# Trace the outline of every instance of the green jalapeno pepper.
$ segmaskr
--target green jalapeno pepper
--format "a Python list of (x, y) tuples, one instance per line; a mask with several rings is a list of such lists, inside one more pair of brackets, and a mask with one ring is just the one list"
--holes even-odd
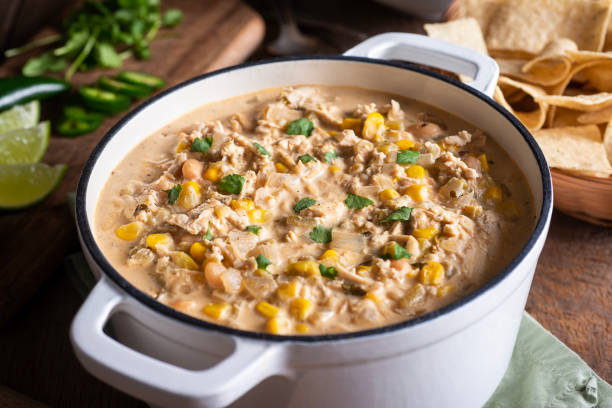
[(46, 99), (65, 92), (71, 88), (68, 82), (47, 77), (29, 77), (19, 76), (15, 77), (0, 78), (0, 111), (8, 109), (15, 105), (22, 104), (35, 100), (39, 100)]
[(93, 110), (113, 114), (123, 111), (129, 108), (130, 104), (130, 99), (126, 96), (117, 94), (113, 92), (90, 86), (82, 86), (79, 90), (79, 94), (84, 105)]
[(123, 71), (118, 74), (117, 77), (118, 80), (132, 84), (146, 87), (152, 90), (158, 89), (164, 86), (165, 82), (163, 79), (150, 74), (133, 71)]
[(98, 80), (98, 85), (104, 89), (115, 93), (124, 95), (129, 97), (140, 98), (148, 97), (151, 92), (151, 88), (126, 82), (118, 80), (114, 78), (106, 77), (100, 77)]

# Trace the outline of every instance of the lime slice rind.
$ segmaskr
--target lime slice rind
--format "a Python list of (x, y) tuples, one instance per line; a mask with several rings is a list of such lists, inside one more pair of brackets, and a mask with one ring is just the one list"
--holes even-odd
[(0, 113), (0, 134), (11, 130), (35, 126), (38, 122), (40, 115), (40, 103), (37, 101), (33, 101), (26, 104), (15, 106), (10, 109)]
[(50, 123), (47, 121), (30, 128), (13, 130), (0, 134), (0, 164), (25, 164), (38, 162), (42, 159), (49, 143), (50, 129)]
[(67, 169), (66, 165), (49, 166), (42, 163), (37, 163), (33, 164), (22, 164), (0, 165), (0, 209), (17, 209), (26, 207), (34, 204), (46, 198), (59, 184), (63, 178)]

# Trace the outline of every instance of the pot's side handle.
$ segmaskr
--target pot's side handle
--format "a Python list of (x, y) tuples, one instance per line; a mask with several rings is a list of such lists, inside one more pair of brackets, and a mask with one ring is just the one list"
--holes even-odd
[(70, 334), (75, 352), (80, 361), (91, 373), (116, 387), (135, 396), (161, 406), (171, 406), (177, 404), (184, 406), (193, 406), (220, 407), (228, 405), (266, 378), (282, 372), (282, 365), (280, 354), (280, 348), (263, 343), (234, 338), (234, 350), (232, 354), (216, 365), (206, 370), (195, 371), (182, 368), (140, 353), (118, 342), (106, 334), (103, 329), (113, 311), (120, 309), (124, 311), (129, 310), (120, 306), (127, 299), (107, 278), (102, 277), (83, 304), (72, 323)]
[(396, 59), (426, 65), (471, 77), (473, 81), (467, 84), (491, 97), (499, 75), (499, 68), (493, 59), (477, 51), (448, 42), (417, 34), (399, 33), (385, 33), (370, 38), (345, 52), (344, 55), (351, 56), (358, 56), (382, 59)]

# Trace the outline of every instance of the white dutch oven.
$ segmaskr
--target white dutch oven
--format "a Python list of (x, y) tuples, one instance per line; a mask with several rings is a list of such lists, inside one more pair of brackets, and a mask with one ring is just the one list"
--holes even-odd
[[(490, 397), (503, 376), (510, 359), (532, 278), (547, 233), (551, 212), (552, 193), (550, 176), (544, 158), (532, 137), (519, 122), (490, 98), (499, 72), (493, 60), (474, 51), (418, 35), (390, 33), (371, 38), (341, 56), (292, 58), (246, 64), (203, 75), (168, 90), (132, 111), (110, 131), (92, 153), (80, 179), (77, 196), (77, 222), (81, 243), (89, 264), (99, 281), (72, 322), (71, 337), (76, 355), (89, 372), (113, 386), (155, 406), (188, 407), (252, 406), (333, 407), (479, 407)], [(187, 112), (208, 103), (263, 89), (296, 84), (313, 84), (357, 86), (407, 96), (448, 111), (484, 130), (504, 148), (523, 170), (536, 203), (537, 226), (520, 252), (504, 270), (473, 293), (443, 308), (406, 322), (360, 332), (315, 336), (281, 336), (237, 330), (192, 318), (155, 301), (124, 280), (103, 256), (92, 235), (94, 211), (104, 183), (123, 157), (147, 136)], [(383, 61), (387, 59), (401, 59), (428, 65), (471, 76), (475, 80), (468, 86), (430, 71)], [(109, 320), (115, 336), (111, 337), (106, 327)]]

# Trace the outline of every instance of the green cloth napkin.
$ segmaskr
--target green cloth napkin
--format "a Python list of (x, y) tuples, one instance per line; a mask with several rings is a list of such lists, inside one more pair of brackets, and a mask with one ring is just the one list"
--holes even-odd
[[(591, 368), (577, 355), (541, 326), (538, 322), (525, 312), (523, 317), (510, 364), (499, 386), (489, 401), (485, 404), (485, 408), (612, 408), (612, 387), (595, 374)], [(80, 295), (85, 298), (96, 282), (81, 252), (66, 258), (66, 269), (71, 280)]]

